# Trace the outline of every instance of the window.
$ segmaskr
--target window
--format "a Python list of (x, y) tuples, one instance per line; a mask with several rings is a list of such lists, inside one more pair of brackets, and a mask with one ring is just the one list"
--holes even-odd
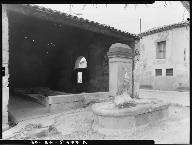
[(165, 58), (166, 50), (166, 41), (160, 41), (162, 42), (157, 42), (156, 58), (158, 59), (164, 59)]
[(155, 72), (156, 76), (162, 76), (162, 69), (155, 69)]
[(82, 72), (78, 72), (77, 83), (82, 83)]
[(166, 76), (173, 76), (173, 69), (171, 67), (170, 69), (166, 69)]

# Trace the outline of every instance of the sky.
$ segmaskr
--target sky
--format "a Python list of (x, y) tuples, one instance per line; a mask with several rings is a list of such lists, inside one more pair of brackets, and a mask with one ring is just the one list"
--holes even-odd
[(140, 18), (141, 20), (141, 32), (147, 31), (147, 30), (152, 28), (171, 24), (180, 22), (185, 20), (190, 17), (189, 13), (182, 5), (180, 1), (167, 1), (165, 4), (165, 1), (156, 1), (154, 2), (156, 3), (144, 5), (146, 4), (139, 4), (135, 6), (134, 4), (130, 4), (125, 8), (125, 4), (107, 4), (107, 6), (104, 4), (98, 4), (97, 6), (92, 4), (73, 4), (70, 9), (70, 4), (37, 4), (37, 5), (67, 13), (75, 16), (83, 18), (103, 24), (108, 25), (117, 29), (131, 33), (136, 34), (140, 33)]

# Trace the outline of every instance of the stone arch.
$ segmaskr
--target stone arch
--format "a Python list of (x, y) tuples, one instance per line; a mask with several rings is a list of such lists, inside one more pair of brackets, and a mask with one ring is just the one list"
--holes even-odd
[[(87, 61), (85, 57), (83, 56), (79, 56), (76, 60), (74, 69), (81, 68), (87, 68)], [(84, 63), (85, 65), (80, 66), (82, 61), (86, 62)]]

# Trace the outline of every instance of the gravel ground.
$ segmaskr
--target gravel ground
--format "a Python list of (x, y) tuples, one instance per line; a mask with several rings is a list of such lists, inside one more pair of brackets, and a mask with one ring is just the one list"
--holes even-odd
[(185, 143), (189, 144), (189, 124), (190, 120), (189, 115), (189, 107), (185, 107), (180, 105), (171, 105), (169, 109), (170, 113), (169, 118), (166, 120), (148, 125), (144, 130), (134, 132), (134, 134), (128, 135), (123, 134), (119, 136), (108, 136), (100, 134), (96, 132), (92, 129), (92, 125), (94, 120), (94, 117), (90, 110), (90, 106), (82, 109), (74, 110), (63, 113), (61, 113), (56, 116), (51, 118), (45, 117), (41, 118), (37, 123), (32, 123), (27, 125), (21, 129), (11, 137), (9, 138), (10, 140), (14, 139), (19, 140), (29, 140), (31, 139), (36, 140), (40, 139), (41, 140), (95, 140), (135, 140), (144, 140), (148, 139), (153, 140), (157, 143), (180, 143), (184, 144)]

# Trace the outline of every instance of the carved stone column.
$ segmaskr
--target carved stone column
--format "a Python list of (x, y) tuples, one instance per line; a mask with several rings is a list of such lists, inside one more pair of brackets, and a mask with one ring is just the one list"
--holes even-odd
[(129, 84), (130, 88), (128, 88), (129, 92), (128, 92), (131, 97), (132, 95), (132, 50), (129, 46), (124, 44), (116, 43), (111, 46), (108, 53), (107, 53), (109, 60), (109, 94), (114, 97), (118, 95), (121, 90), (123, 86), (124, 77), (126, 73), (129, 79)]
[(2, 110), (3, 108), (2, 117), (2, 127), (3, 131), (8, 129), (8, 109), (7, 109), (9, 98), (9, 93), (8, 80), (9, 76), (8, 69), (9, 53), (9, 46), (8, 25), (7, 9), (7, 5), (6, 4), (2, 4), (2, 39), (3, 37), (2, 42), (3, 60), (2, 65), (5, 69), (5, 76), (3, 76), (3, 82), (2, 89), (3, 93), (2, 100)]

